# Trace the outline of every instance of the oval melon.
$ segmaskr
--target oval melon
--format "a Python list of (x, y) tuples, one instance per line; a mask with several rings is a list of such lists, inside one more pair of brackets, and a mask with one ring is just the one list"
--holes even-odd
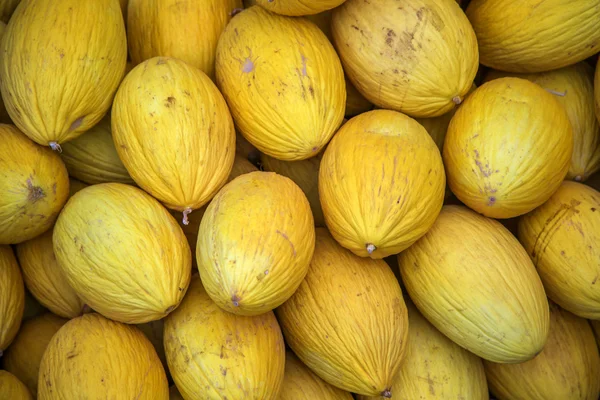
[(407, 310), (403, 298), (401, 289), (392, 271), (384, 261), (358, 257), (338, 244), (325, 228), (316, 228), (316, 248), (306, 277), (292, 297), (276, 310), (287, 344), (294, 352), (315, 374), (328, 383), (346, 391), (371, 396), (381, 395), (388, 398), (395, 395), (390, 389), (404, 355), (408, 332)]
[(93, 312), (71, 320), (61, 327), (51, 339), (41, 360), (38, 382), (38, 400), (98, 398), (115, 398), (168, 400), (168, 382), (162, 365), (151, 343), (140, 330), (133, 326), (109, 320)]
[(280, 0), (276, 1), (270, 0), (256, 0), (256, 3), (268, 10), (280, 14), (290, 16), (299, 16), (312, 15), (333, 9), (346, 1), (344, 0)]
[(549, 319), (547, 300), (542, 283), (526, 252), (514, 236), (498, 222), (480, 215), (463, 206), (445, 206), (431, 229), (418, 242), (397, 256), (403, 282), (412, 300), (429, 322), (454, 342), (482, 358), (501, 363), (523, 362), (533, 358), (541, 351), (547, 339)]
[(573, 136), (571, 124), (565, 109), (554, 96), (538, 85), (522, 78), (504, 77), (487, 82), (477, 88), (457, 111), (450, 122), (444, 144), (443, 156), (449, 186), (458, 199), (472, 209), (486, 216), (496, 218), (510, 218), (525, 214), (545, 202), (558, 188), (568, 172), (573, 149)]
[(69, 189), (68, 172), (58, 154), (54, 154), (50, 149), (37, 145), (12, 125), (0, 124), (0, 139), (2, 143), (0, 147), (0, 197), (0, 244), (17, 244), (33, 238), (45, 232), (53, 225), (68, 197)]
[(26, 0), (19, 6), (11, 18), (0, 43), (0, 50), (3, 56), (0, 60), (0, 88), (7, 111), (17, 127), (37, 143), (60, 151), (61, 144), (77, 137), (100, 121), (110, 107), (116, 90), (125, 72), (127, 56), (127, 46), (124, 22), (119, 2), (112, 0), (82, 1), (78, 0)]
[(4, 370), (0, 370), (0, 398), (4, 399), (17, 400), (33, 400), (33, 398), (25, 385), (16, 377), (12, 374)]
[(53, 234), (53, 247), (55, 255), (68, 283), (85, 303), (98, 312), (113, 320), (133, 324), (143, 323), (162, 318), (177, 307), (184, 295), (190, 280), (191, 270), (191, 253), (184, 235), (177, 222), (159, 202), (141, 190), (129, 185), (117, 183), (106, 183), (89, 186), (76, 193), (67, 203), (56, 223)]
[(203, 287), (198, 275), (194, 275), (187, 294), (179, 307), (165, 319), (164, 342), (167, 360), (175, 383), (184, 398), (271, 400), (277, 399), (284, 376), (285, 349), (282, 333), (273, 312), (251, 317), (236, 315), (223, 310), (212, 301)]
[(0, 357), (16, 336), (21, 324), (24, 308), (24, 285), (18, 264), (11, 247), (6, 245), (0, 245)]
[(352, 118), (342, 126), (328, 145), (321, 161), (319, 176), (319, 195), (325, 221), (334, 238), (344, 247), (362, 257), (381, 258), (398, 253), (408, 247), (428, 230), (433, 223), (442, 206), (446, 180), (440, 152), (426, 130), (412, 118), (398, 112), (389, 110), (374, 110)]
[(263, 153), (279, 159), (288, 161), (305, 159), (317, 155), (330, 139), (343, 120), (346, 96), (343, 70), (336, 52), (324, 33), (313, 23), (304, 18), (286, 17), (272, 13), (258, 6), (252, 6), (238, 14), (225, 29), (219, 41), (216, 58), (216, 77), (217, 83), (228, 104), (237, 127), (247, 140)]

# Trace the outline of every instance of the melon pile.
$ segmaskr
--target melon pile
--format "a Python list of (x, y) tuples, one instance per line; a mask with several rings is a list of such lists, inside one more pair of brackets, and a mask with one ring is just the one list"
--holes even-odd
[(209, 400), (595, 400), (600, 397), (600, 183), (600, 0), (0, 0), (0, 400), (42, 399)]

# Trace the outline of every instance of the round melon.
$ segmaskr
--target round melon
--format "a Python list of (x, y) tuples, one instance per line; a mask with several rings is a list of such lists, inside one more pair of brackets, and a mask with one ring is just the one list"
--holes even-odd
[(342, 4), (346, 0), (279, 0), (275, 1), (271, 0), (256, 0), (256, 3), (268, 10), (282, 15), (291, 16), (301, 16), (318, 14), (327, 10), (330, 10)]
[(24, 310), (25, 291), (20, 269), (11, 247), (6, 245), (0, 245), (0, 357), (16, 336), (21, 324)]
[(21, 1), (22, 0), (0, 0), (0, 20), (5, 23), (7, 23), (14, 12), (14, 11)]
[(16, 377), (12, 374), (4, 370), (0, 370), (0, 398), (4, 399), (17, 400), (33, 400), (31, 394), (25, 385)]
[(141, 190), (132, 186), (118, 183), (106, 183), (89, 186), (76, 193), (68, 202), (58, 219), (53, 232), (53, 247), (54, 253), (68, 284), (72, 287), (82, 300), (94, 310), (113, 320), (130, 324), (139, 324), (162, 318), (178, 306), (186, 291), (191, 276), (191, 252), (184, 235), (177, 222), (159, 202)]
[(124, 21), (119, 3), (114, 0), (81, 1), (77, 0), (23, 0), (11, 18), (0, 43), (0, 50), (3, 56), (0, 60), (0, 88), (7, 111), (17, 127), (37, 143), (60, 151), (62, 144), (80, 135), (98, 123), (110, 108), (116, 90), (125, 72), (127, 56), (127, 46)]
[(600, 50), (600, 11), (600, 0), (522, 0), (516, 2), (512, 0), (472, 0), (465, 11), (478, 38), (481, 65), (512, 72), (543, 72), (571, 65), (590, 57)]
[(425, 129), (413, 119), (396, 111), (386, 110), (374, 110), (352, 118), (342, 126), (328, 145), (321, 161), (319, 176), (319, 195), (326, 224), (334, 238), (344, 247), (362, 257), (381, 258), (398, 253), (407, 248), (426, 232), (434, 222), (442, 206), (446, 181), (441, 155), (436, 145)]
[(600, 357), (592, 329), (586, 320), (575, 316), (550, 302), (550, 328), (547, 342), (542, 352), (532, 360), (517, 364), (498, 364), (490, 362), (485, 362), (485, 369), (491, 392), (500, 399), (505, 400), (536, 399), (571, 400), (597, 400), (600, 394)]
[(398, 261), (403, 283), (416, 306), (432, 325), (457, 344), (482, 358), (499, 363), (515, 363), (527, 361), (539, 354), (547, 340), (549, 320), (548, 304), (543, 285), (527, 253), (513, 235), (497, 221), (482, 216), (463, 206), (445, 205), (436, 222), (426, 235), (398, 256)]
[(525, 214), (542, 204), (556, 191), (568, 172), (573, 150), (573, 132), (567, 113), (555, 96), (536, 84), (522, 78), (504, 77), (487, 82), (477, 88), (457, 111), (450, 122), (444, 144), (443, 156), (449, 187), (459, 200), (472, 209), (486, 216), (494, 218), (510, 218)]
[(344, 118), (346, 94), (343, 70), (337, 54), (326, 36), (315, 24), (304, 18), (287, 17), (272, 13), (258, 6), (252, 6), (238, 14), (225, 29), (219, 41), (216, 58), (216, 77), (217, 83), (228, 104), (237, 127), (250, 143), (263, 153), (279, 159), (289, 161), (306, 159), (317, 155), (331, 138)]
[(38, 382), (38, 400), (101, 398), (146, 399), (169, 400), (168, 382), (162, 365), (151, 343), (140, 330), (133, 326), (109, 320), (98, 314), (92, 313), (71, 320), (61, 327), (51, 339), (41, 360)]
[(477, 39), (464, 13), (456, 2), (443, 0), (416, 0), (401, 5), (395, 0), (381, 0), (375, 1), (349, 0), (333, 11), (332, 28), (334, 41), (347, 76), (362, 95), (371, 102), (381, 108), (397, 110), (414, 117), (435, 117), (448, 112), (461, 102), (469, 91), (478, 69), (478, 56)]
[(37, 390), (40, 362), (48, 344), (54, 335), (68, 320), (48, 312), (25, 322), (24, 322), (17, 336), (3, 357), (4, 367), (7, 371), (13, 374), (26, 385), (31, 394), (35, 397), (37, 396)]
[(404, 356), (408, 332), (408, 316), (401, 289), (391, 269), (384, 261), (358, 257), (338, 244), (325, 228), (316, 228), (316, 247), (306, 278), (291, 298), (275, 311), (282, 328), (286, 342), (303, 363), (322, 379), (335, 387), (361, 395), (392, 397), (391, 386)]
[(233, 122), (225, 101), (215, 85), (206, 74), (181, 60), (170, 58), (154, 57), (137, 66), (125, 77), (116, 95), (111, 118), (113, 139), (119, 156), (131, 176), (138, 185), (169, 208), (184, 212), (184, 224), (188, 214), (206, 204), (226, 181), (233, 164), (235, 152), (235, 132)]
[(198, 276), (194, 274), (187, 294), (180, 306), (166, 318), (164, 330), (164, 343), (168, 365), (177, 388), (185, 398), (271, 400), (277, 399), (284, 376), (285, 348), (281, 330), (273, 312), (251, 317), (236, 315), (223, 310), (211, 300)]
[(37, 145), (12, 125), (0, 124), (0, 172), (0, 244), (17, 244), (33, 238), (45, 232), (53, 225), (68, 197), (69, 191), (69, 180), (67, 170), (59, 155), (54, 153), (49, 149)]
[(547, 202), (519, 219), (518, 237), (533, 261), (544, 285), (548, 297), (567, 310), (583, 318), (600, 319), (600, 246), (600, 193), (592, 188), (577, 182), (565, 181)]

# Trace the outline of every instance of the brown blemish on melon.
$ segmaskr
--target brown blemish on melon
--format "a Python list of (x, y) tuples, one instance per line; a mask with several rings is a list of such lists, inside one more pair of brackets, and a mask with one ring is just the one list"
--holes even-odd
[(253, 71), (254, 69), (254, 64), (250, 58), (246, 58), (242, 68), (242, 71), (245, 73), (249, 73)]
[(80, 127), (83, 121), (83, 118), (85, 117), (79, 117), (72, 123), (69, 129), (71, 131), (73, 131)]
[(28, 199), (30, 202), (34, 203), (41, 199), (45, 197), (45, 194), (41, 187), (32, 185), (31, 179), (27, 179)]
[(307, 76), (307, 66), (306, 61), (307, 63), (307, 58), (303, 55), (305, 54), (301, 54), (302, 68), (302, 75), (306, 77)]
[(496, 201), (496, 197), (494, 196), (490, 196), (488, 199), (488, 206), (492, 206), (494, 205)]
[(295, 247), (294, 245), (286, 234), (278, 230), (277, 229), (277, 234), (281, 235), (290, 245), (293, 252), (293, 256), (296, 257), (296, 252)]
[(165, 311), (165, 313), (169, 313), (175, 309), (175, 306), (173, 305), (171, 306), (169, 306)]

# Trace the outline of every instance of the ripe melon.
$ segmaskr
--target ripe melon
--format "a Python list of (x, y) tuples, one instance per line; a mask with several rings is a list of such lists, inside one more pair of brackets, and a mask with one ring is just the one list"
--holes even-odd
[(401, 289), (392, 271), (384, 261), (358, 257), (340, 246), (324, 228), (316, 228), (316, 247), (306, 278), (292, 297), (275, 311), (282, 328), (286, 342), (303, 363), (324, 381), (341, 389), (362, 395), (392, 397), (391, 386), (404, 356), (408, 332), (407, 310), (403, 298)]
[(127, 53), (125, 28), (120, 4), (114, 0), (83, 1), (79, 0), (24, 0), (11, 18), (0, 43), (0, 88), (7, 111), (17, 127), (37, 143), (60, 151), (60, 145), (80, 135), (99, 122), (111, 106), (114, 94), (125, 72)]
[(528, 361), (540, 353), (547, 339), (549, 319), (547, 300), (542, 283), (527, 253), (513, 235), (498, 222), (480, 215), (463, 206), (444, 206), (436, 222), (426, 235), (397, 257), (403, 282), (412, 300), (429, 322), (454, 342), (482, 358), (499, 363), (514, 363)]
[(17, 244), (33, 238), (47, 231), (55, 221), (60, 211), (67, 200), (69, 189), (68, 172), (58, 154), (53, 153), (50, 149), (42, 147), (32, 141), (12, 125), (0, 124), (0, 172), (0, 244)]
[(235, 153), (235, 132), (233, 122), (225, 101), (215, 85), (203, 72), (180, 60), (173, 58), (154, 57), (137, 66), (125, 77), (116, 95), (111, 117), (113, 139), (119, 156), (131, 176), (139, 186), (164, 204), (169, 208), (184, 212), (184, 224), (188, 214), (206, 204), (226, 181), (232, 167)]
[(225, 29), (219, 41), (216, 58), (216, 81), (228, 104), (237, 127), (247, 140), (263, 153), (279, 159), (289, 161), (305, 159), (317, 155), (327, 143), (344, 118), (346, 94), (343, 70), (336, 52), (324, 33), (313, 23), (304, 18), (296, 18), (277, 15), (257, 6), (252, 6), (238, 14)]
[(113, 320), (133, 324), (143, 323), (162, 318), (178, 306), (186, 291), (191, 276), (191, 253), (184, 235), (177, 222), (159, 202), (141, 190), (132, 186), (118, 183), (107, 183), (89, 186), (76, 193), (67, 203), (56, 223), (53, 234), (53, 247), (55, 255), (68, 283), (85, 303), (96, 311)]
[(472, 209), (486, 216), (496, 218), (510, 218), (525, 214), (545, 202), (558, 188), (568, 172), (573, 149), (573, 136), (571, 124), (565, 109), (555, 97), (540, 86), (522, 78), (504, 77), (487, 82), (477, 88), (457, 111), (450, 122), (444, 144), (443, 156), (449, 186), (458, 199)]
[(0, 398), (4, 399), (17, 400), (33, 400), (33, 398), (25, 385), (16, 377), (12, 374), (4, 370), (0, 370)]
[(580, 400), (597, 400), (600, 394), (600, 357), (592, 329), (586, 320), (575, 316), (550, 302), (550, 329), (547, 342), (540, 354), (532, 360), (517, 364), (498, 364), (490, 362), (485, 362), (485, 369), (491, 391), (496, 397), (505, 400), (531, 399)]
[(21, 324), (24, 308), (24, 285), (18, 264), (11, 247), (6, 245), (0, 245), (0, 357), (16, 336)]
[(364, 1), (360, 0), (348, 0), (333, 11), (332, 28), (334, 41), (347, 75), (358, 90), (371, 102), (381, 108), (397, 110), (414, 117), (435, 117), (448, 112), (461, 102), (471, 87), (478, 68), (478, 52), (476, 36), (464, 13), (456, 2), (443, 0), (416, 0), (406, 3), (399, 3), (395, 0)]
[(41, 360), (38, 382), (38, 400), (99, 398), (116, 399), (145, 399), (168, 400), (169, 387), (165, 372), (151, 343), (140, 330), (133, 326), (109, 320), (98, 314), (92, 313), (70, 320), (52, 337)]
[(68, 320), (59, 317), (51, 313), (46, 313), (25, 322), (23, 324), (17, 336), (3, 357), (4, 367), (7, 371), (13, 374), (26, 385), (31, 394), (36, 398), (37, 392), (39, 369), (42, 357), (48, 344), (54, 335)]
[(179, 307), (165, 319), (164, 342), (167, 360), (175, 383), (184, 398), (270, 400), (277, 400), (284, 376), (285, 348), (282, 333), (273, 312), (251, 317), (236, 315), (223, 310), (213, 302), (206, 292), (198, 276), (194, 274), (187, 294)]
[(312, 15), (324, 12), (324, 11), (333, 9), (342, 4), (346, 0), (280, 0), (276, 1), (270, 0), (256, 0), (256, 3), (268, 10), (280, 14), (290, 16), (299, 16)]
[(556, 69), (577, 63), (597, 53), (600, 48), (600, 6), (600, 0), (523, 0), (519, 1), (507, 0), (472, 0), (465, 11), (478, 38), (481, 64), (496, 69), (513, 72), (541, 72)]
[(344, 247), (362, 257), (381, 258), (401, 252), (424, 234), (434, 222), (442, 206), (446, 181), (442, 159), (436, 145), (425, 129), (413, 119), (396, 111), (386, 110), (374, 110), (352, 118), (340, 128), (328, 146), (321, 161), (319, 176), (319, 195), (325, 221), (334, 238)]
[(0, 0), (0, 19), (2, 22), (7, 23), (14, 12), (14, 11), (18, 5), (21, 1), (22, 0)]

